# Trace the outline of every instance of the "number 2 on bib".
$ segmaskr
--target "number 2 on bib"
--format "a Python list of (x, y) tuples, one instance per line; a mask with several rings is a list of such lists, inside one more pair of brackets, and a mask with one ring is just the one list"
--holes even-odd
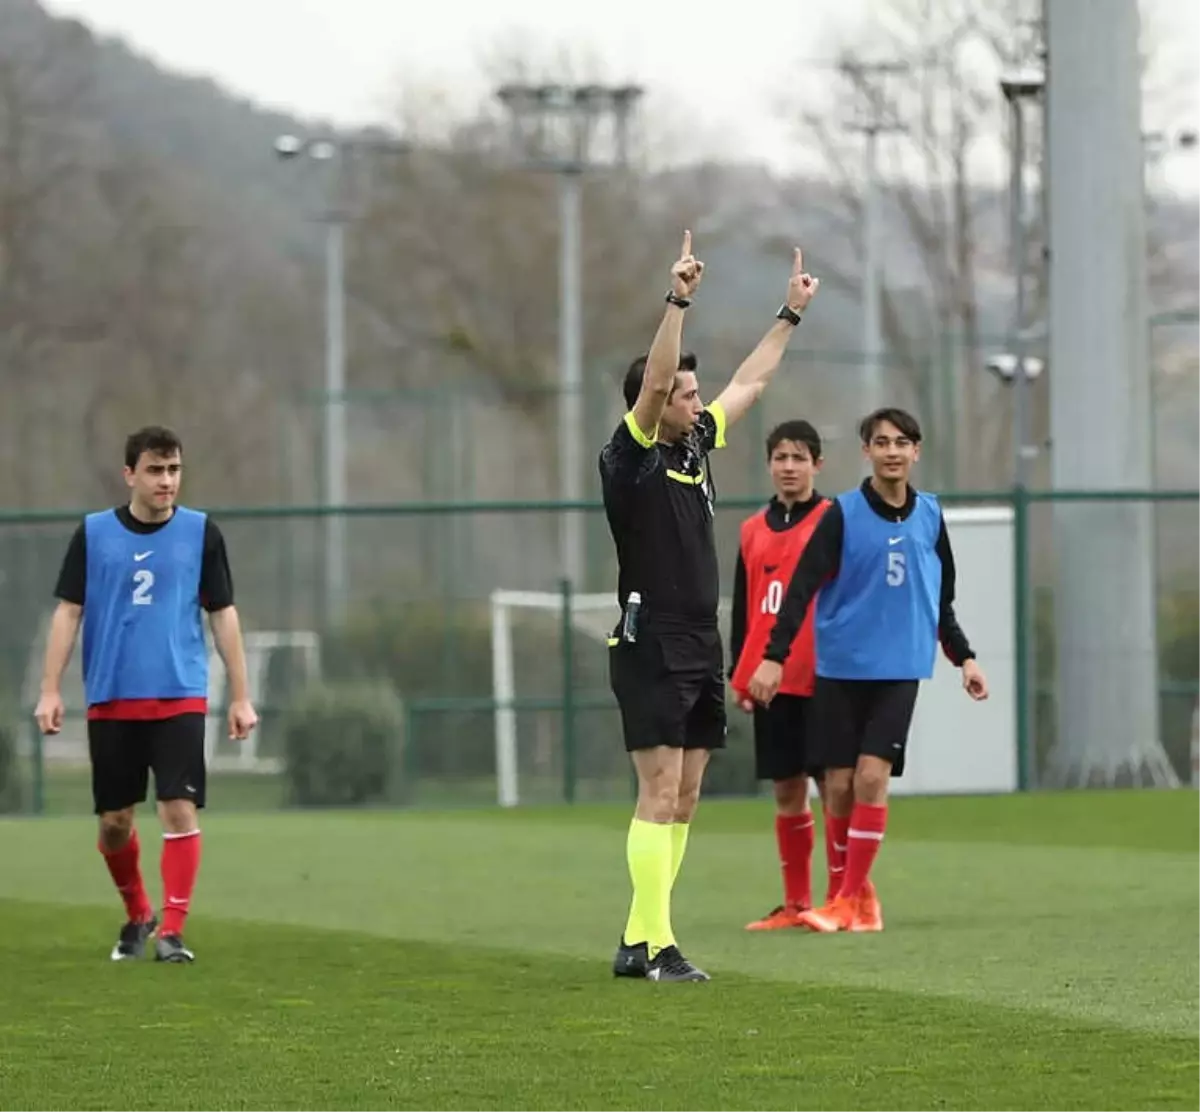
[(767, 583), (767, 588), (761, 603), (761, 613), (766, 614), (777, 615), (781, 607), (783, 596), (783, 584), (781, 580), (772, 580)]
[(137, 605), (150, 605), (154, 601), (151, 593), (155, 580), (153, 572), (148, 569), (140, 569), (134, 573), (133, 580), (135, 585), (132, 594), (132, 604)]

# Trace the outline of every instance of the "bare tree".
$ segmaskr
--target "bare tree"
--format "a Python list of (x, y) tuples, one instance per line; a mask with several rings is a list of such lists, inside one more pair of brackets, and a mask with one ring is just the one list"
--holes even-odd
[(95, 322), (80, 311), (70, 259), (77, 225), (62, 218), (83, 204), (89, 187), (83, 169), (88, 142), (95, 134), (90, 112), (92, 72), (85, 42), (73, 24), (47, 24), (38, 20), (14, 19), (0, 38), (0, 391), (4, 393), (7, 425), (0, 449), (0, 496), (19, 505), (36, 502), (38, 478), (31, 436), (37, 417), (49, 410), (53, 399), (40, 372), (43, 361), (57, 348), (93, 335)]
[[(911, 369), (951, 355), (950, 372), (961, 393), (960, 413), (977, 430), (987, 426), (993, 392), (974, 371), (989, 327), (981, 317), (981, 284), (1003, 259), (1003, 194), (977, 187), (979, 158), (995, 153), (997, 131), (1004, 127), (994, 78), (1020, 47), (1011, 18), (1014, 5), (1004, 0), (891, 0), (884, 17), (874, 23), (874, 41), (849, 43), (839, 51), (833, 68), (847, 88), (835, 101), (853, 100), (889, 114), (902, 129), (880, 141), (888, 243), (916, 260), (916, 287), (903, 290), (885, 281), (880, 302), (885, 345), (894, 361)], [(857, 259), (863, 215), (861, 139), (845, 129), (843, 117), (826, 112), (806, 114), (796, 122), (806, 143), (818, 153), (837, 186), (835, 208), (829, 214), (829, 229), (841, 235), (845, 247), (836, 257)], [(996, 481), (995, 448), (981, 453), (977, 432), (970, 443), (958, 445), (956, 470), (959, 486)], [(824, 266), (830, 282), (856, 291), (861, 283), (857, 269)], [(881, 83), (869, 62), (895, 63), (898, 69)], [(827, 70), (820, 76), (827, 85), (832, 74)]]
[[(369, 197), (356, 224), (347, 278), (358, 316), (352, 335), (358, 354), (353, 366), (357, 387), (421, 387), (452, 390), (489, 413), (494, 429), (497, 413), (537, 431), (538, 458), (522, 462), (520, 485), (496, 494), (549, 492), (554, 463), (545, 450), (558, 380), (556, 362), (559, 226), (555, 178), (517, 165), (507, 147), (508, 129), (491, 106), (481, 106), (473, 116), (438, 128), (412, 153), (367, 176)], [(655, 326), (662, 265), (681, 221), (694, 220), (705, 206), (704, 186), (685, 178), (664, 181), (648, 203), (643, 180), (632, 170), (600, 168), (586, 175), (583, 194), (583, 246), (585, 363), (590, 381), (604, 380), (594, 397), (614, 396), (618, 372), (646, 346)], [(370, 339), (380, 333), (369, 321), (386, 321), (393, 351)], [(527, 73), (510, 60), (505, 74)]]
[[(936, 355), (931, 339), (943, 342), (959, 405), (938, 435), (956, 437), (958, 425), (972, 432), (958, 441), (955, 472), (960, 487), (1004, 485), (1010, 478), (1011, 409), (997, 384), (977, 372), (991, 345), (997, 344), (1013, 325), (1007, 313), (987, 313), (986, 306), (1008, 303), (1012, 269), (1007, 231), (1008, 199), (1005, 189), (982, 186), (981, 169), (1006, 172), (1009, 140), (1005, 109), (997, 86), (999, 74), (1011, 66), (1040, 65), (1040, 28), (1033, 5), (1023, 0), (887, 0), (866, 36), (847, 43), (835, 53), (833, 69), (847, 86), (837, 103), (850, 99), (883, 106), (904, 128), (882, 144), (887, 213), (892, 219), (885, 238), (918, 260), (924, 304), (913, 312), (913, 292), (885, 282), (882, 294), (882, 325), (890, 356), (911, 368)], [(837, 188), (828, 228), (843, 238), (842, 258), (858, 258), (862, 208), (861, 144), (838, 116), (825, 112), (805, 115), (795, 122), (806, 145), (817, 153)], [(1044, 215), (1033, 185), (1031, 211), (1027, 213), (1025, 270), (1032, 280), (1026, 323), (1042, 319), (1045, 310)], [(1153, 225), (1148, 245), (1153, 294), (1180, 288), (1181, 271)], [(1147, 82), (1148, 106), (1171, 114), (1181, 82), (1177, 78)], [(1048, 382), (1042, 378), (1034, 387), (1034, 439), (1045, 440), (1048, 423)], [(1153, 74), (1162, 34), (1152, 11), (1143, 24), (1144, 67)], [(1040, 112), (1027, 113), (1028, 166), (1040, 165), (1043, 139)], [(822, 273), (833, 284), (857, 291), (861, 279), (856, 268), (831, 265)], [(863, 62), (898, 62), (901, 71), (882, 85)], [(818, 74), (827, 86), (832, 75), (828, 67)]]

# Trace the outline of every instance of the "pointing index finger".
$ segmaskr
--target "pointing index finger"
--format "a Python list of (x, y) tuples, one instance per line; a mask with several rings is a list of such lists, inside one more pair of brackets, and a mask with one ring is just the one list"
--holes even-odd
[(692, 252), (691, 243), (691, 233), (689, 229), (684, 231), (681, 253), (681, 258), (685, 258), (690, 257)]
[(803, 272), (803, 258), (801, 249), (798, 246), (794, 248), (794, 254), (793, 269), (792, 273), (794, 277), (800, 276)]

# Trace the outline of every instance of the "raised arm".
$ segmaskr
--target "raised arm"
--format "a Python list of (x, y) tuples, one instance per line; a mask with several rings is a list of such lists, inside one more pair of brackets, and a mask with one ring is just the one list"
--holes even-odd
[(784, 306), (779, 311), (779, 318), (766, 333), (755, 348), (739, 367), (729, 383), (715, 401), (724, 411), (728, 426), (736, 423), (759, 398), (778, 367), (801, 315), (819, 288), (819, 280), (804, 272), (801, 248), (796, 247)]
[(649, 351), (640, 392), (632, 409), (632, 417), (643, 436), (652, 441), (656, 435), (661, 417), (673, 387), (681, 356), (683, 315), (702, 278), (704, 264), (692, 257), (691, 232), (685, 230), (680, 258), (671, 269), (671, 290), (667, 306)]

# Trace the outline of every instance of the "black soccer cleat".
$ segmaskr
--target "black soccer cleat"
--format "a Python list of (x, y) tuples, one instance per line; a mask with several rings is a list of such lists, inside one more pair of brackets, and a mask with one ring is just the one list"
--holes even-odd
[(697, 982), (710, 980), (709, 975), (696, 967), (684, 957), (675, 945), (662, 948), (650, 962), (645, 975), (650, 980), (664, 982)]
[(190, 963), (195, 960), (193, 952), (187, 949), (179, 935), (161, 935), (156, 939), (155, 948), (155, 960), (160, 962), (175, 963)]
[(152, 916), (149, 920), (142, 922), (127, 921), (121, 928), (118, 939), (111, 952), (110, 957), (112, 961), (137, 960), (144, 956), (146, 944), (157, 928), (158, 920)]
[(647, 943), (641, 942), (631, 945), (627, 944), (623, 936), (622, 937), (613, 962), (613, 975), (617, 977), (645, 978), (650, 964)]

